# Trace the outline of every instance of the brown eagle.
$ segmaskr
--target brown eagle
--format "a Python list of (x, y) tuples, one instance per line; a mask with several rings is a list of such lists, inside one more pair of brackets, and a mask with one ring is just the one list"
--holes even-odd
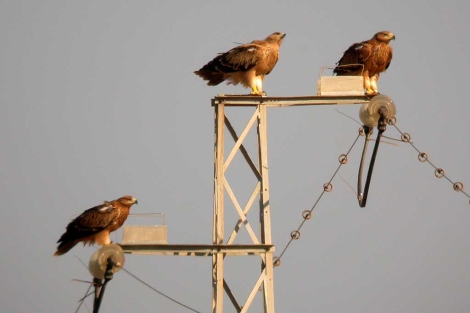
[(208, 81), (207, 85), (214, 86), (219, 84), (225, 80), (229, 84), (236, 85), (240, 83), (245, 87), (251, 87), (251, 95), (266, 95), (263, 90), (262, 85), (264, 78), (272, 71), (278, 60), (279, 56), (279, 49), (286, 34), (279, 32), (275, 32), (267, 37), (263, 40), (255, 40), (250, 43), (238, 46), (224, 53), (220, 53), (211, 61), (206, 64), (200, 70), (193, 72), (197, 75)]
[(347, 49), (342, 57), (337, 63), (337, 65), (333, 71), (337, 76), (358, 76), (362, 75), (364, 79), (364, 86), (367, 95), (371, 95), (378, 94), (377, 82), (379, 78), (380, 73), (385, 71), (389, 66), (392, 59), (393, 50), (389, 43), (392, 39), (395, 40), (395, 35), (388, 31), (382, 31), (377, 33), (369, 40), (358, 43), (355, 43)]
[(133, 196), (124, 196), (120, 198), (112, 201), (104, 201), (104, 203), (91, 208), (85, 211), (66, 226), (66, 231), (57, 242), (59, 244), (54, 255), (57, 256), (64, 254), (74, 247), (77, 243), (82, 242), (91, 245), (96, 243), (100, 245), (105, 245), (111, 243), (109, 236), (111, 232), (115, 231), (123, 225), (129, 214), (131, 206), (139, 203)]

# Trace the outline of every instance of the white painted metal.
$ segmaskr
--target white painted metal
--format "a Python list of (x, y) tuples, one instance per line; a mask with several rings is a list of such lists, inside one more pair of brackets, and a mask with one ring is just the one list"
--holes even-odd
[[(274, 248), (271, 237), (271, 224), (269, 198), (269, 186), (267, 144), (267, 107), (274, 107), (321, 105), (354, 104), (369, 103), (369, 98), (362, 95), (330, 96), (263, 97), (258, 96), (230, 95), (219, 95), (212, 100), (212, 105), (215, 109), (214, 122), (214, 189), (213, 232), (211, 245), (133, 244), (121, 245), (125, 253), (140, 254), (192, 256), (212, 256), (212, 313), (223, 313), (224, 305), (224, 294), (226, 294), (237, 312), (248, 312), (250, 306), (261, 289), (265, 313), (274, 313), (274, 292), (273, 259)], [(245, 302), (238, 301), (224, 278), (225, 265), (224, 260), (226, 256), (253, 256), (260, 261), (260, 274)], [(240, 151), (258, 181), (253, 190), (245, 207), (241, 207), (234, 192), (225, 176), (225, 172), (232, 162), (234, 155)], [(239, 137), (226, 115), (225, 107), (254, 107), (254, 112)], [(224, 230), (225, 226), (224, 207), (225, 192), (234, 205), (238, 219), (225, 244)], [(257, 131), (258, 156), (256, 162), (251, 159), (243, 143), (248, 133), (256, 125)], [(256, 234), (246, 217), (258, 197), (259, 199), (260, 234)], [(233, 244), (239, 231), (244, 225), (252, 242), (248, 244)], [(224, 159), (225, 139), (225, 129), (226, 127), (235, 143), (226, 160)]]
[(125, 253), (130, 254), (163, 255), (172, 256), (203, 256), (203, 257), (216, 255), (218, 253), (229, 256), (255, 256), (263, 255), (267, 253), (274, 253), (275, 249), (273, 245), (268, 245), (256, 244), (258, 245), (248, 244), (215, 245), (209, 244), (126, 244), (128, 245), (121, 244), (121, 247)]
[[(236, 225), (227, 241), (227, 246), (232, 245), (240, 229), (244, 226), (248, 233), (254, 247), (271, 246), (271, 236), (268, 169), (267, 147), (266, 106), (259, 103), (260, 97), (258, 97), (258, 104), (248, 121), (240, 136), (238, 136), (225, 113), (225, 105), (223, 101), (215, 104), (216, 128), (215, 153), (214, 206), (214, 243), (224, 241), (223, 233), (218, 231), (217, 225), (224, 224), (224, 199), (225, 192), (233, 203), (239, 219)], [(235, 308), (239, 312), (247, 312), (254, 299), (261, 288), (264, 301), (264, 312), (274, 313), (273, 256), (273, 248), (259, 253), (259, 259), (261, 272), (259, 278), (243, 306), (238, 301), (227, 283), (223, 278), (224, 252), (216, 253), (213, 257), (213, 302), (212, 313), (222, 312), (224, 304), (220, 298), (220, 288), (224, 289)], [(225, 175), (225, 171), (229, 168), (234, 156), (238, 151), (242, 154), (258, 181), (252, 193), (246, 206), (242, 208)], [(257, 149), (258, 153), (256, 163), (250, 158), (244, 146), (244, 141), (248, 133), (253, 127), (257, 127)], [(259, 198), (258, 208), (260, 219), (260, 234), (256, 235), (247, 218), (247, 214), (253, 206), (255, 198)], [(226, 144), (223, 134), (223, 126), (227, 127), (235, 143), (228, 156), (224, 159), (223, 150)], [(242, 255), (247, 251), (240, 251)]]

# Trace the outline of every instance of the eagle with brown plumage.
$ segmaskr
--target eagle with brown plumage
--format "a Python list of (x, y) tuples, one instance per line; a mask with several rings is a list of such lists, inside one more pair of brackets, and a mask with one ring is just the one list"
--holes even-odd
[(391, 40), (395, 40), (395, 35), (388, 31), (382, 31), (377, 33), (369, 40), (358, 43), (355, 43), (347, 49), (342, 57), (337, 63), (337, 65), (332, 72), (339, 76), (363, 76), (364, 86), (367, 95), (374, 95), (379, 93), (378, 91), (377, 82), (381, 73), (388, 69), (393, 56), (393, 50), (389, 43)]
[(57, 242), (59, 244), (54, 255), (57, 256), (64, 254), (74, 247), (77, 243), (81, 242), (85, 245), (87, 244), (91, 245), (95, 244), (104, 245), (111, 243), (110, 237), (110, 233), (120, 228), (128, 217), (132, 204), (138, 204), (138, 202), (133, 196), (125, 196), (112, 201), (104, 201), (104, 203), (91, 208), (85, 211), (66, 226), (66, 231)]
[(279, 50), (286, 33), (276, 32), (267, 37), (263, 40), (255, 40), (250, 43), (238, 46), (224, 53), (219, 53), (215, 58), (205, 65), (200, 70), (193, 72), (197, 75), (208, 81), (207, 85), (214, 86), (219, 84), (224, 81), (234, 85), (240, 84), (247, 88), (251, 88), (251, 95), (266, 95), (262, 87), (263, 80), (273, 69), (277, 62), (279, 57)]

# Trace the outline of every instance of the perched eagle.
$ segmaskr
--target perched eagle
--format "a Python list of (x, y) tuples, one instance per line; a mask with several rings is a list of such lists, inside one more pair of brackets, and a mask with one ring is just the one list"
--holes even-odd
[(104, 200), (104, 203), (91, 208), (85, 211), (79, 216), (71, 221), (66, 227), (66, 231), (57, 242), (59, 244), (54, 255), (57, 256), (64, 254), (74, 247), (77, 243), (82, 242), (91, 245), (96, 243), (100, 245), (105, 245), (111, 243), (109, 236), (111, 232), (115, 231), (123, 225), (129, 214), (131, 206), (139, 203), (133, 196), (125, 196), (109, 202)]
[(395, 35), (388, 31), (382, 31), (377, 33), (369, 40), (358, 43), (355, 43), (348, 48), (342, 57), (337, 63), (337, 67), (332, 71), (339, 76), (358, 76), (362, 75), (364, 79), (364, 86), (367, 95), (371, 95), (378, 94), (377, 82), (379, 78), (380, 73), (385, 71), (389, 66), (392, 59), (393, 50), (389, 43), (392, 39), (395, 40)]
[(265, 95), (262, 86), (264, 78), (272, 71), (278, 60), (279, 54), (279, 49), (286, 34), (285, 33), (275, 32), (267, 37), (263, 40), (255, 40), (250, 43), (238, 46), (224, 53), (220, 53), (211, 61), (205, 65), (200, 70), (193, 72), (197, 75), (208, 81), (207, 85), (215, 86), (226, 80), (228, 84), (236, 85), (240, 83), (245, 87), (250, 87), (252, 95)]

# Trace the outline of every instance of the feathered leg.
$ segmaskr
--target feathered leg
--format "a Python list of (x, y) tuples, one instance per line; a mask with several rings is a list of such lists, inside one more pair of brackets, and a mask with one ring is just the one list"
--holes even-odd
[(372, 90), (373, 94), (378, 94), (378, 88), (377, 84), (379, 77), (380, 74), (374, 74), (370, 79), (370, 86)]
[(262, 90), (262, 86), (263, 78), (260, 76), (256, 76), (258, 77), (255, 77), (253, 85), (251, 87), (252, 91), (251, 94), (253, 95), (257, 95), (264, 96), (267, 94)]
[(363, 83), (364, 85), (364, 89), (366, 89), (366, 95), (369, 95), (374, 93), (371, 87), (371, 79), (369, 77), (368, 73), (364, 73), (363, 77), (364, 81)]

